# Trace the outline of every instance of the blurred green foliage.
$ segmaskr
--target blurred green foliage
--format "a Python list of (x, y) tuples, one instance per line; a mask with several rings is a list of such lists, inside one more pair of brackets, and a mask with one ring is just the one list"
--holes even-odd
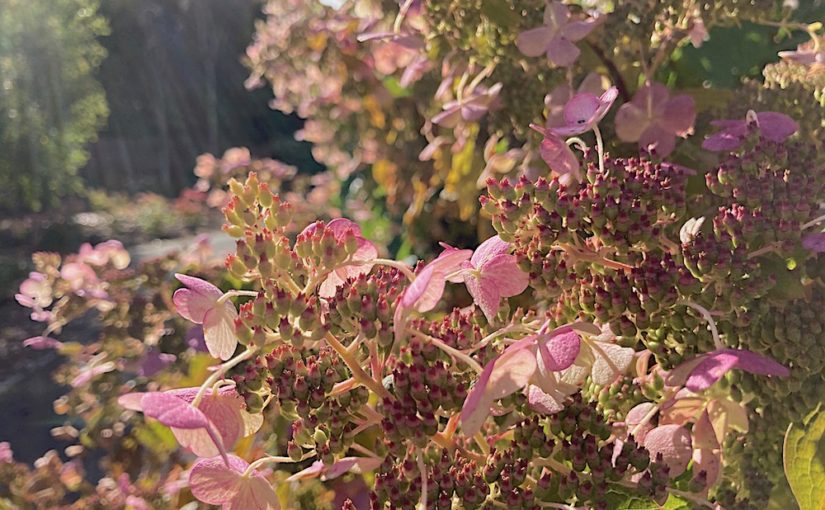
[(108, 22), (98, 14), (98, 0), (3, 0), (0, 10), (0, 210), (10, 211), (23, 209), (38, 210), (59, 203), (62, 198), (79, 189), (78, 169), (89, 159), (85, 144), (94, 140), (108, 113), (104, 91), (93, 75), (105, 56), (105, 50), (97, 41), (97, 37), (108, 34)]

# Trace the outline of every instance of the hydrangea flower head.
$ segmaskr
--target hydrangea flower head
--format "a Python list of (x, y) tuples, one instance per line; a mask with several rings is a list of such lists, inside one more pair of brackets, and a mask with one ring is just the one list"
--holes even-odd
[(681, 95), (671, 98), (667, 86), (654, 82), (640, 88), (629, 103), (623, 104), (618, 110), (615, 121), (617, 137), (626, 142), (638, 142), (641, 148), (647, 150), (653, 147), (657, 156), (666, 157), (674, 150), (676, 136), (685, 137), (692, 131), (696, 116), (693, 98), (687, 95)]

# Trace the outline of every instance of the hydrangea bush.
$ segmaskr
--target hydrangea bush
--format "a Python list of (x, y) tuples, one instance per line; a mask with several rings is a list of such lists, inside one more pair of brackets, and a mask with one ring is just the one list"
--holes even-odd
[[(28, 346), (57, 348), (75, 360), (68, 372), (82, 399), (106, 401), (105, 420), (81, 414), (88, 443), (131, 458), (108, 464), (123, 507), (175, 508), (189, 499), (227, 509), (486, 509), (760, 508), (768, 503), (792, 505), (782, 467), (782, 442), (789, 424), (808, 424), (823, 395), (823, 280), (825, 164), (822, 149), (822, 24), (796, 21), (796, 6), (767, 0), (706, 2), (594, 2), (450, 0), (346, 3), (336, 10), (310, 1), (271, 1), (249, 52), (252, 85), (272, 84), (275, 107), (308, 118), (301, 137), (314, 143), (314, 153), (330, 170), (307, 181), (291, 167), (235, 149), (220, 160), (205, 155), (198, 164), (199, 187), (225, 215), (224, 231), (238, 242), (222, 268), (169, 260), (130, 273), (115, 242), (87, 248), (65, 261), (38, 254), (38, 271), (22, 284), (18, 298), (48, 329)], [(699, 47), (719, 28), (746, 20), (806, 39), (796, 50), (780, 51), (760, 82), (748, 81), (723, 104), (708, 90), (681, 89), (675, 60), (688, 45)], [(96, 350), (69, 348), (54, 336), (73, 314), (95, 308), (107, 326)], [(390, 216), (396, 236), (423, 257), (414, 265), (358, 226), (378, 214)], [(192, 354), (182, 339), (200, 337), (205, 353)], [(0, 448), (1, 469), (24, 471)], [(160, 456), (146, 430), (170, 445)], [(150, 362), (166, 366), (156, 373), (132, 369)], [(71, 401), (66, 406), (91, 413), (90, 401)], [(53, 455), (41, 469), (63, 470)], [(166, 336), (179, 341), (151, 352)], [(803, 505), (795, 475), (790, 487)], [(129, 318), (153, 326), (135, 330)], [(141, 308), (142, 298), (164, 303)], [(322, 488), (337, 487), (335, 502)]]

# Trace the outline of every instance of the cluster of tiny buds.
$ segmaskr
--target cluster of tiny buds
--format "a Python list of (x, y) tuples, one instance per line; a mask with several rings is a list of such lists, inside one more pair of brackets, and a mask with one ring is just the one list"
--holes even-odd
[(347, 281), (337, 289), (335, 296), (330, 299), (328, 310), (325, 317), (325, 323), (334, 335), (346, 334), (355, 337), (360, 335), (366, 339), (377, 339), (379, 347), (388, 348), (394, 342), (391, 327), (393, 310), (392, 306), (403, 288), (406, 277), (395, 268), (378, 267), (369, 274), (362, 274)]
[[(427, 510), (450, 510), (453, 506), (453, 498), (457, 497), (463, 502), (463, 508), (468, 510), (481, 508), (489, 492), (489, 486), (484, 481), (475, 462), (467, 459), (456, 451), (451, 457), (445, 449), (439, 454), (433, 451), (424, 462), (425, 471), (423, 475), (427, 482)], [(419, 502), (423, 486), (420, 465), (413, 456), (408, 454), (397, 458), (387, 457), (376, 474), (374, 491), (370, 494), (372, 510), (400, 510), (412, 508)]]
[(431, 437), (439, 431), (439, 420), (436, 415), (439, 411), (455, 412), (460, 409), (467, 395), (469, 378), (452, 372), (441, 358), (442, 354), (440, 350), (431, 344), (412, 339), (408, 347), (403, 347), (397, 358), (389, 360), (389, 364), (392, 368), (392, 396), (384, 398), (382, 404), (385, 415), (382, 425), (388, 448), (393, 452), (403, 447), (405, 441), (411, 440), (416, 446), (425, 446)]

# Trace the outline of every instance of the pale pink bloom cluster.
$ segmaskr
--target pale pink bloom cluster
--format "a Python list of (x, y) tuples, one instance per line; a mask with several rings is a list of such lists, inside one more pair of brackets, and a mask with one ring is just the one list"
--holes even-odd
[(543, 127), (533, 124), (529, 127), (544, 135), (540, 147), (541, 156), (552, 170), (560, 175), (560, 181), (564, 184), (581, 181), (582, 178), (579, 161), (563, 138), (582, 134), (595, 129), (614, 103), (618, 95), (618, 88), (611, 87), (599, 96), (594, 93), (586, 91), (575, 94), (566, 102), (558, 119), (558, 112), (551, 112), (555, 115), (552, 120), (554, 127)]
[[(725, 348), (695, 357), (665, 374), (665, 386), (672, 389), (674, 396), (658, 406), (649, 402), (638, 405), (628, 413), (625, 421), (626, 431), (649, 450), (652, 459), (661, 454), (673, 477), (683, 473), (690, 462), (694, 463), (693, 473), (706, 472), (709, 486), (713, 485), (720, 475), (722, 466), (721, 447), (729, 429), (747, 433), (748, 425), (747, 410), (742, 404), (712, 390), (713, 385), (731, 370), (736, 369), (763, 376), (787, 377), (790, 373), (788, 368), (769, 358), (749, 351)], [(654, 418), (658, 413), (658, 423), (654, 425)], [(693, 424), (692, 429), (685, 428), (686, 424)]]
[(462, 431), (470, 437), (479, 431), (494, 408), (496, 401), (520, 391), (525, 393), (531, 406), (537, 412), (550, 414), (562, 411), (565, 397), (577, 392), (588, 377), (596, 384), (603, 385), (610, 384), (631, 366), (635, 352), (632, 348), (626, 348), (612, 343), (615, 339), (606, 327), (602, 329), (588, 323), (575, 323), (549, 331), (544, 326), (539, 332), (512, 343), (497, 357), (487, 364), (466, 399), (461, 414)]
[(626, 142), (638, 142), (641, 149), (661, 157), (669, 156), (674, 150), (676, 137), (685, 137), (692, 132), (696, 116), (693, 98), (688, 95), (679, 95), (671, 98), (667, 87), (659, 83), (653, 82), (640, 88), (631, 101), (622, 105), (618, 110), (615, 121), (617, 137)]
[(791, 118), (784, 114), (776, 112), (757, 112), (749, 111), (745, 119), (737, 120), (717, 120), (711, 121), (712, 125), (721, 129), (706, 138), (701, 147), (711, 151), (733, 151), (740, 147), (751, 130), (756, 130), (767, 140), (773, 142), (782, 142), (798, 131), (798, 124)]
[(573, 64), (578, 58), (581, 51), (574, 43), (586, 37), (600, 21), (595, 18), (588, 18), (581, 21), (572, 19), (568, 7), (558, 1), (552, 1), (547, 4), (544, 13), (543, 25), (520, 33), (516, 41), (517, 48), (527, 57), (535, 57), (543, 55), (554, 65), (560, 67), (567, 67)]

